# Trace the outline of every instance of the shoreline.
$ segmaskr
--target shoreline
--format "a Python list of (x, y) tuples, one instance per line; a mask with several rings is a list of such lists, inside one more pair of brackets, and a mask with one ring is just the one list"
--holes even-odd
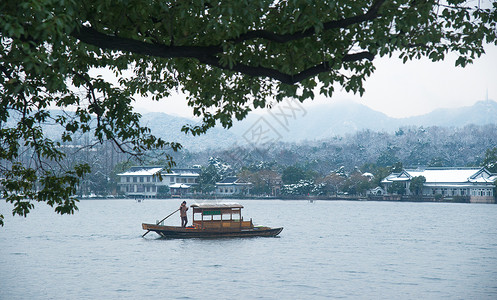
[(364, 201), (387, 202), (407, 202), (440, 203), (473, 203), (496, 204), (495, 198), (492, 202), (470, 202), (469, 197), (450, 197), (438, 199), (433, 197), (407, 196), (364, 196), (283, 196), (254, 196), (238, 195), (234, 196), (204, 195), (185, 195), (181, 197), (156, 198), (134, 197), (118, 197), (114, 196), (108, 197), (86, 197), (78, 198), (79, 201), (96, 200), (134, 200), (138, 202), (149, 200), (168, 200), (191, 199), (220, 200), (288, 200), (307, 201), (311, 202), (316, 201)]

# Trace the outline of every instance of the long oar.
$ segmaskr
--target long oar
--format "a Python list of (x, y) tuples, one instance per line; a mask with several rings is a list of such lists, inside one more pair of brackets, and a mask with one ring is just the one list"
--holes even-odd
[[(156, 223), (157, 225), (164, 221), (166, 219), (171, 216), (175, 213), (181, 209), (178, 209), (176, 210), (161, 220)], [(144, 234), (141, 236), (143, 237), (149, 233), (151, 231), (149, 230)]]

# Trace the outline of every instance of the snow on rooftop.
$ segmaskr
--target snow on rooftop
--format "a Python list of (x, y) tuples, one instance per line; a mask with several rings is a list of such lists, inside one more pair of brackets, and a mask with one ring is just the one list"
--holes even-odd
[(120, 176), (143, 176), (152, 175), (160, 171), (162, 176), (199, 176), (199, 171), (192, 169), (171, 169), (169, 173), (164, 173), (166, 169), (162, 167), (131, 167), (128, 171), (118, 174)]
[(168, 187), (173, 188), (181, 188), (179, 189), (183, 188), (186, 189), (191, 187), (191, 185), (184, 184), (178, 183), (176, 183), (171, 185)]
[(177, 172), (173, 170), (171, 173), (164, 173), (161, 175), (166, 176), (199, 176), (200, 174), (196, 172)]
[(467, 169), (437, 169), (415, 170), (405, 170), (413, 177), (419, 176), (423, 176), (426, 178), (426, 182), (434, 183), (455, 182), (468, 182), (471, 176), (477, 173), (481, 168), (469, 168)]
[(136, 169), (132, 171), (131, 170), (123, 173), (118, 174), (118, 175), (123, 176), (142, 176), (153, 175), (162, 170), (163, 169), (158, 167), (156, 168), (150, 168)]
[(200, 203), (196, 202), (196, 201), (191, 205), (192, 207), (207, 208), (243, 208), (243, 205), (240, 204), (236, 202), (218, 201), (212, 201), (208, 200), (210, 201), (203, 201)]

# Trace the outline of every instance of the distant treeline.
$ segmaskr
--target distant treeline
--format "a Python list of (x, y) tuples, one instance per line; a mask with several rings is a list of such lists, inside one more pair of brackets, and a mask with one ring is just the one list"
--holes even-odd
[(497, 124), (489, 125), (469, 125), (462, 128), (432, 127), (401, 127), (394, 133), (376, 132), (369, 130), (365, 130), (352, 134), (319, 141), (308, 141), (300, 143), (284, 143), (272, 144), (256, 148), (249, 145), (221, 151), (211, 150), (199, 152), (190, 152), (186, 150), (176, 154), (175, 159), (178, 165), (185, 166), (196, 164), (207, 164), (209, 157), (217, 157), (223, 161), (237, 168), (263, 162), (269, 162), (284, 166), (298, 165), (305, 168), (325, 175), (342, 167), (349, 172), (361, 167), (373, 164), (379, 167), (392, 166), (400, 162), (403, 166), (410, 167), (422, 166), (427, 167), (466, 167), (481, 166), (486, 150), (497, 146)]
[[(213, 158), (228, 167), (224, 176), (239, 175), (245, 171), (252, 172), (269, 169), (281, 175), (285, 169), (291, 166), (297, 167), (314, 179), (323, 178), (333, 173), (351, 174), (357, 171), (373, 173), (377, 177), (382, 176), (395, 166), (414, 167), (418, 166), (435, 167), (466, 167), (481, 166), (487, 150), (497, 146), (497, 125), (469, 125), (462, 128), (432, 127), (401, 127), (394, 133), (377, 132), (366, 130), (344, 136), (337, 136), (329, 139), (296, 143), (280, 143), (263, 145), (256, 148), (250, 145), (233, 147), (228, 150), (211, 149), (197, 152), (184, 149), (172, 154), (177, 167), (190, 167), (194, 165), (208, 166)], [(66, 164), (71, 165), (80, 161), (89, 162), (93, 172), (84, 179), (80, 187), (80, 194), (85, 195), (91, 194), (104, 195), (117, 193), (117, 174), (126, 170), (131, 166), (142, 165), (166, 165), (167, 161), (156, 153), (147, 159), (139, 161), (116, 150), (110, 143), (87, 147), (91, 140), (86, 137), (74, 141), (64, 147), (67, 154)]]

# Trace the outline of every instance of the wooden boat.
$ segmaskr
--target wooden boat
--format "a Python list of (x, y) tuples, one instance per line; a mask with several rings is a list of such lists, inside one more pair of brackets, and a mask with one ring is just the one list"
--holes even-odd
[(243, 206), (237, 203), (220, 203), (215, 204), (192, 204), (193, 215), (192, 226), (185, 227), (175, 226), (168, 226), (161, 224), (152, 224), (142, 223), (143, 230), (153, 231), (165, 238), (209, 238), (232, 237), (273, 237), (278, 235), (283, 229), (282, 227), (274, 228), (263, 226), (254, 226), (251, 218), (249, 221), (244, 221), (241, 215), (241, 210)]

